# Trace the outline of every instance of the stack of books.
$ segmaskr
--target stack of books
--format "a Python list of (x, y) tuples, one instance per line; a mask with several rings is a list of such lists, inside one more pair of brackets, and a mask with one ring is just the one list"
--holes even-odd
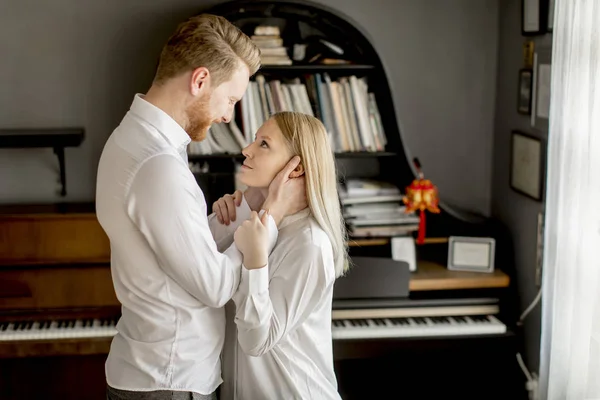
[(396, 186), (383, 182), (364, 179), (348, 179), (345, 184), (339, 187), (340, 199), (342, 204), (344, 217), (349, 229), (349, 236), (355, 238), (406, 236), (418, 230), (419, 218), (413, 213), (405, 213), (406, 209), (402, 202), (402, 194)]
[(283, 40), (280, 35), (280, 30), (278, 26), (259, 25), (255, 28), (254, 33), (251, 38), (254, 43), (258, 46), (261, 52), (261, 65), (291, 65), (292, 61), (287, 54), (287, 49), (283, 45)]

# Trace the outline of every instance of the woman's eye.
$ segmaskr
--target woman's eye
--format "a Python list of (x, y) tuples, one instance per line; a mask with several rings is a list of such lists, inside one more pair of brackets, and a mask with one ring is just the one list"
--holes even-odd
[(263, 147), (268, 147), (268, 146), (267, 142), (263, 140), (262, 142), (261, 140), (260, 146)]

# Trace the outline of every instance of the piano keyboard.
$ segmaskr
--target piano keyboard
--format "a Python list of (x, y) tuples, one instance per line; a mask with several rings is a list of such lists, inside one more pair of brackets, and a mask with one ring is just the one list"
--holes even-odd
[(82, 320), (68, 319), (70, 320), (9, 322), (0, 323), (0, 341), (42, 340), (53, 339), (88, 338), (112, 337), (117, 333), (116, 326), (117, 319), (86, 319)]
[(333, 339), (390, 338), (413, 337), (448, 336), (460, 336), (494, 334), (501, 334), (506, 332), (506, 326), (499, 320), (491, 315), (481, 315), (477, 316), (453, 316), (431, 317), (391, 318), (356, 319), (337, 319), (332, 322), (332, 335)]

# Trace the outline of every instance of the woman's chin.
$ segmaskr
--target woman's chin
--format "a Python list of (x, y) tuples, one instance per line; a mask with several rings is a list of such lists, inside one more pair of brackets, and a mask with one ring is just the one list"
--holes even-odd
[(237, 180), (244, 185), (248, 187), (261, 188), (268, 188), (272, 180), (264, 179), (264, 177), (258, 177), (258, 179), (254, 179), (256, 174), (252, 174), (248, 173), (253, 170), (241, 169), (237, 175)]
[(242, 171), (240, 171), (237, 175), (237, 180), (244, 185), (248, 187), (250, 187), (254, 186), (252, 183), (253, 180), (246, 176), (246, 174)]

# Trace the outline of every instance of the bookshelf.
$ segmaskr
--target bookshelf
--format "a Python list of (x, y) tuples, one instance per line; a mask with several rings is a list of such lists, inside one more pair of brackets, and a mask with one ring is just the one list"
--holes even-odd
[[(235, 172), (244, 157), (240, 154), (244, 144), (252, 140), (247, 133), (255, 131), (272, 112), (281, 110), (274, 99), (276, 95), (282, 96), (294, 110), (303, 112), (308, 106), (314, 116), (322, 120), (330, 133), (341, 183), (354, 179), (373, 180), (396, 186), (402, 193), (415, 176), (406, 157), (399, 129), (389, 83), (382, 63), (373, 46), (357, 27), (324, 7), (293, 1), (274, 2), (257, 0), (249, 1), (243, 0), (224, 3), (203, 11), (225, 17), (260, 44), (263, 37), (257, 34), (257, 27), (276, 26), (277, 30), (269, 37), (287, 50), (285, 56), (277, 49), (281, 62), (288, 65), (270, 65), (264, 62), (258, 72), (252, 77), (245, 98), (254, 99), (252, 105), (244, 98), (236, 107), (234, 120), (224, 131), (220, 126), (214, 133), (215, 142), (227, 134), (233, 138), (225, 151), (214, 150), (227, 147), (219, 143), (204, 154), (196, 149), (188, 152), (188, 160), (202, 172), (195, 175), (206, 196), (208, 205), (226, 193), (235, 191)], [(382, 252), (388, 252), (389, 236), (390, 235), (351, 237), (349, 243), (353, 249), (380, 248)], [(342, 55), (328, 50), (321, 39), (344, 50)], [(250, 121), (252, 109), (259, 109), (257, 121)], [(363, 121), (359, 121), (358, 107), (362, 107)], [(337, 90), (338, 104), (332, 100)], [(371, 136), (365, 138), (362, 132), (370, 132)], [(297, 52), (299, 48), (304, 51), (305, 57), (298, 57), (303, 51)], [(329, 97), (322, 94), (325, 86)], [(228, 173), (232, 179), (225, 179)]]

